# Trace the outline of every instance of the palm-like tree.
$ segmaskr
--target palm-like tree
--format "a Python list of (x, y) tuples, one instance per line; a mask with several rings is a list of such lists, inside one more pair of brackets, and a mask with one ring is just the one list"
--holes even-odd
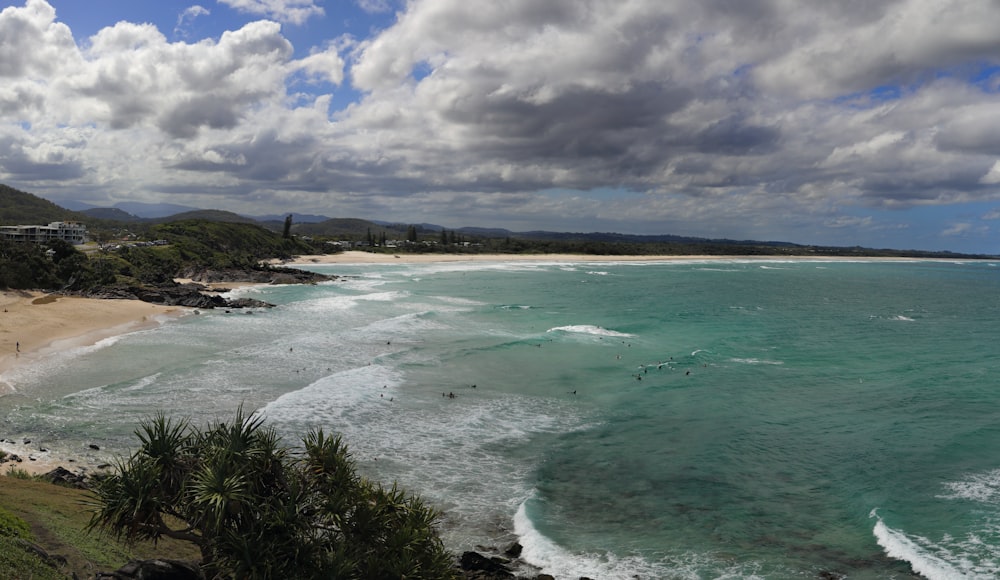
[(212, 578), (401, 578), (424, 579), (454, 578), (453, 558), (444, 548), (436, 532), (438, 513), (394, 486), (388, 489), (358, 476), (342, 438), (328, 436), (321, 430), (312, 430), (303, 438), (301, 451), (282, 446), (279, 436), (260, 416), (245, 413), (241, 406), (232, 422), (217, 422), (201, 430), (159, 414), (142, 423), (136, 432), (141, 444), (139, 450), (118, 463), (117, 473), (98, 483), (90, 527), (129, 541), (169, 537), (193, 542), (202, 552), (202, 568)]

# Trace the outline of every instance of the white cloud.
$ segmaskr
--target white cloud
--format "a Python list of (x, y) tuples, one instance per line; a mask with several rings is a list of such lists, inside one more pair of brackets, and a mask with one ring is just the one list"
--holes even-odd
[(241, 12), (263, 16), (277, 21), (300, 25), (315, 16), (322, 16), (324, 12), (323, 8), (316, 4), (316, 0), (216, 0)]
[(294, 64), (308, 75), (313, 78), (339, 85), (343, 82), (345, 62), (338, 52), (336, 48), (331, 47), (324, 50), (315, 50), (308, 56), (300, 60)]
[(200, 16), (206, 16), (210, 14), (209, 10), (199, 5), (192, 5), (181, 12), (177, 19), (177, 23), (174, 29), (174, 34), (180, 37), (188, 37), (188, 29), (194, 20)]
[[(172, 42), (152, 25), (122, 22), (101, 30), (80, 46), (44, 0), (0, 12), (0, 176), (46, 187), (64, 178), (74, 191), (157, 192), (185, 195), (209, 192), (216, 207), (272, 204), (272, 196), (292, 196), (311, 212), (346, 206), (415, 215), (424, 211), (428, 221), (480, 215), (522, 224), (545, 215), (606, 228), (691, 228), (685, 232), (771, 238), (898, 229), (880, 210), (1000, 200), (1000, 138), (994, 128), (1000, 121), (995, 78), (971, 84), (981, 65), (1000, 65), (1000, 38), (986, 30), (1000, 19), (1000, 3), (984, 1), (890, 0), (874, 3), (789, 3), (779, 0), (730, 3), (647, 0), (516, 0), (489, 2), (411, 0), (400, 7), (393, 25), (357, 40), (336, 33), (295, 54), (278, 21), (300, 23), (323, 12), (317, 1), (224, 0), (232, 8), (268, 18), (205, 40)], [(68, 170), (48, 180), (31, 180), (63, 159)], [(628, 203), (611, 201), (599, 191), (627, 191)], [(904, 83), (886, 99), (875, 90), (894, 83)], [(182, 19), (205, 14), (193, 5)], [(389, 5), (357, 0), (369, 10)]]
[(963, 223), (955, 223), (941, 232), (943, 236), (960, 236), (966, 234), (973, 230), (973, 225), (970, 223), (961, 222)]
[(365, 12), (372, 14), (379, 13), (386, 13), (392, 10), (389, 0), (356, 0), (357, 5)]
[(980, 178), (979, 183), (987, 185), (994, 185), (1000, 183), (1000, 160), (997, 160), (992, 166), (988, 172)]

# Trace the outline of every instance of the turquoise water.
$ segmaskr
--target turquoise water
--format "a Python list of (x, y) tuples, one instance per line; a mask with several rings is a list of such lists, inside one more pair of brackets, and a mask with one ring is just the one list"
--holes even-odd
[(444, 511), (444, 539), (456, 550), (521, 540), (526, 559), (560, 578), (814, 578), (823, 570), (858, 578), (909, 578), (913, 569), (928, 578), (991, 578), (1000, 575), (1000, 274), (996, 263), (715, 261), (696, 263), (468, 263), (314, 267), (347, 278), (318, 286), (268, 287), (239, 291), (280, 305), (254, 314), (207, 312), (18, 367), (1, 378), (18, 391), (0, 400), (0, 436), (31, 437), (56, 452), (93, 462), (130, 449), (135, 422), (159, 409), (201, 421), (227, 416), (241, 403), (261, 410), (290, 440), (314, 425), (343, 432), (362, 471), (419, 493)]

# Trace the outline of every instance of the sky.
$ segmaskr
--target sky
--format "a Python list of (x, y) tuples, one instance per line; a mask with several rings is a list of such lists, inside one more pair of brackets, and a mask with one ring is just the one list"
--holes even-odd
[(785, 241), (808, 244), (1000, 254), (1000, 0), (197, 0), (25, 0), (0, 2), (0, 182), (63, 204), (74, 201), (105, 207), (121, 202), (171, 203), (252, 215), (304, 213), (411, 223), (573, 232), (610, 232)]

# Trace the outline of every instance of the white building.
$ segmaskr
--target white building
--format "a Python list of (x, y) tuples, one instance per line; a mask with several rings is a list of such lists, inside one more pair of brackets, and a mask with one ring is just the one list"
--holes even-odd
[(75, 245), (82, 244), (87, 241), (87, 230), (85, 225), (78, 222), (51, 222), (46, 226), (34, 225), (0, 226), (0, 237), (6, 240), (20, 242), (43, 243), (56, 239), (63, 240)]

